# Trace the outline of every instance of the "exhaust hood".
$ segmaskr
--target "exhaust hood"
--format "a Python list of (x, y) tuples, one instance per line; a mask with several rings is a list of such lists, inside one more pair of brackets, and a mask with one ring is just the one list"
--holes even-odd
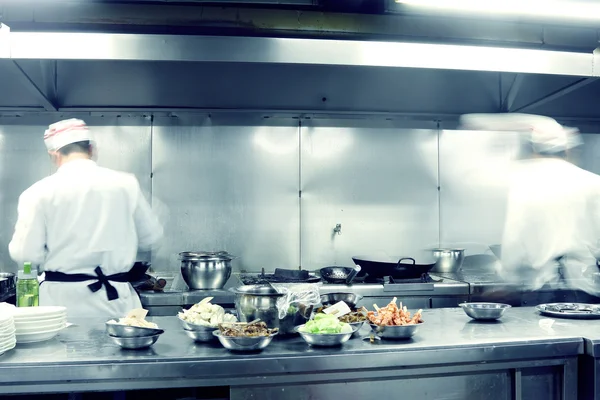
[(536, 112), (557, 117), (600, 118), (600, 113), (588, 102), (577, 102), (572, 97), (581, 94), (594, 99), (599, 91), (593, 53), (551, 51), (532, 49), (421, 43), (223, 36), (191, 36), (95, 33), (11, 32), (6, 28), (0, 31), (0, 92), (10, 94), (0, 98), (0, 111), (93, 112), (163, 112), (247, 111), (268, 113), (393, 114), (438, 119), (470, 112), (488, 112), (509, 111)]

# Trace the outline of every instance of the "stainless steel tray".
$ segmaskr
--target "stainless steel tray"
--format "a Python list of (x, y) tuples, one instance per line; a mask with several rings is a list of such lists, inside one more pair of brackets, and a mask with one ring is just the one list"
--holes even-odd
[(558, 318), (583, 319), (600, 319), (600, 305), (580, 303), (549, 303), (536, 306), (536, 308), (541, 314)]

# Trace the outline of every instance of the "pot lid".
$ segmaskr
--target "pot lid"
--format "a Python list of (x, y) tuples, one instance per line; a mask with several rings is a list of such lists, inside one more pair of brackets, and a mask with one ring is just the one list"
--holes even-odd
[(237, 294), (253, 295), (258, 296), (283, 296), (284, 294), (278, 292), (276, 288), (275, 288), (269, 284), (258, 284), (256, 285), (245, 285), (229, 289), (233, 292)]
[(228, 261), (235, 258), (225, 251), (210, 252), (204, 251), (197, 252), (183, 252), (179, 253), (180, 260), (224, 260)]

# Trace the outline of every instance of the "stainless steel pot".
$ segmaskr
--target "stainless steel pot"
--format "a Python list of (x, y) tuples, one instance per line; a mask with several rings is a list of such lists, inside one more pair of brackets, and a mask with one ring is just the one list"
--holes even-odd
[(432, 269), (433, 272), (454, 272), (458, 271), (461, 267), (463, 263), (464, 259), (464, 249), (458, 249), (441, 248), (437, 249), (432, 249), (432, 255), (436, 261), (435, 265)]
[(0, 273), (0, 295), (14, 291), (16, 286), (16, 278), (14, 273)]
[(277, 306), (277, 300), (284, 295), (277, 292), (277, 290), (270, 285), (246, 285), (231, 289), (232, 292), (236, 294), (235, 304), (238, 315), (241, 322), (250, 322), (259, 319), (267, 324), (268, 328), (280, 328), (279, 312)]
[(190, 289), (198, 290), (215, 289), (222, 289), (231, 275), (232, 270), (231, 261), (234, 258), (226, 252), (183, 252), (178, 254), (181, 262), (181, 272), (184, 280)]

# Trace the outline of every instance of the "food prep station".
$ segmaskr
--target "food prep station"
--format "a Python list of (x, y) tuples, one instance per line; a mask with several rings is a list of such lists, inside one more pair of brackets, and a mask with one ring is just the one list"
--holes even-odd
[[(298, 337), (274, 339), (271, 345), (260, 353), (238, 354), (225, 350), (217, 343), (196, 344), (185, 335), (176, 317), (156, 317), (151, 319), (166, 331), (154, 346), (145, 350), (122, 350), (110, 341), (100, 320), (78, 320), (52, 341), (37, 345), (20, 346), (0, 359), (0, 394), (74, 392), (95, 390), (110, 391), (162, 388), (195, 387), (199, 393), (206, 387), (224, 387), (229, 399), (291, 399), (384, 396), (392, 392), (401, 393), (408, 398), (436, 399), (443, 398), (465, 398), (514, 399), (522, 398), (591, 399), (591, 393), (583, 390), (598, 390), (598, 381), (594, 374), (599, 365), (597, 343), (600, 339), (600, 321), (556, 320), (550, 327), (543, 322), (549, 320), (539, 315), (532, 307), (509, 309), (499, 323), (481, 323), (473, 321), (458, 308), (425, 310), (423, 314), (424, 324), (410, 341), (371, 341), (354, 338), (337, 348), (311, 348)], [(595, 368), (578, 368), (578, 362), (587, 362)], [(367, 336), (368, 329), (360, 332)]]

